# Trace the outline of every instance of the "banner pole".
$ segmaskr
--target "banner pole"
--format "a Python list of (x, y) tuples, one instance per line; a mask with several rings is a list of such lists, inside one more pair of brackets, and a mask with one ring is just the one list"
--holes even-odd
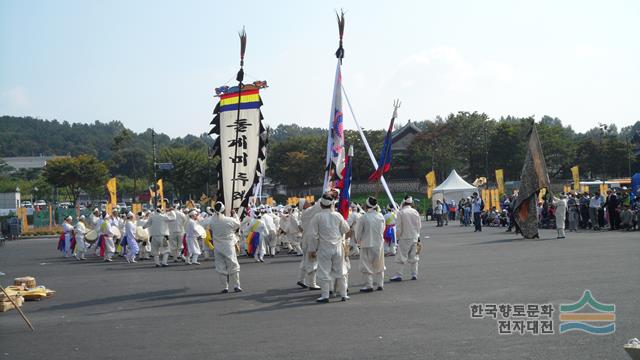
[[(362, 129), (359, 124), (352, 108), (349, 98), (345, 89), (342, 84), (342, 90), (348, 105), (351, 114), (357, 127), (358, 131), (373, 165), (375, 170), (379, 169), (378, 168), (378, 164), (372, 151)], [(382, 174), (380, 180), (391, 203), (397, 211), (398, 207), (394, 200), (387, 183), (383, 175)]]

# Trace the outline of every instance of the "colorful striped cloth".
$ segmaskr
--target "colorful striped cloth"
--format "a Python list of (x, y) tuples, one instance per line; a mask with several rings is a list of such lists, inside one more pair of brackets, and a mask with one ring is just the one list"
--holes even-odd
[(253, 256), (259, 245), (260, 239), (260, 233), (256, 231), (261, 222), (257, 221), (256, 221), (251, 228), (251, 230), (247, 236), (246, 239), (246, 245), (248, 256)]

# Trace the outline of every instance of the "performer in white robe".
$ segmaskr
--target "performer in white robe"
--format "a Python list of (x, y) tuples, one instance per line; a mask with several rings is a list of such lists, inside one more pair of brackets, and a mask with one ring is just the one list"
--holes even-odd
[(74, 235), (74, 228), (72, 224), (71, 225), (72, 217), (68, 216), (64, 221), (62, 226), (64, 234), (64, 257), (70, 257), (72, 252), (71, 245), (72, 239)]
[(315, 215), (321, 211), (320, 203), (319, 202), (313, 205), (310, 203), (305, 203), (303, 211), (300, 217), (301, 226), (303, 230), (301, 246), (303, 253), (303, 257), (300, 266), (300, 273), (297, 285), (303, 288), (307, 288), (311, 290), (320, 290), (320, 288), (316, 282), (318, 261), (317, 263), (317, 257), (311, 257), (309, 253), (309, 243), (311, 240), (309, 237), (310, 233), (309, 226), (311, 220)]
[(353, 203), (350, 208), (350, 213), (348, 217), (347, 221), (350, 227), (351, 231), (349, 238), (349, 242), (350, 248), (349, 256), (358, 256), (360, 253), (358, 245), (356, 242), (356, 237), (354, 233), (354, 230), (358, 221), (362, 215), (359, 210), (357, 204)]
[[(162, 209), (158, 208), (155, 212), (151, 213), (144, 227), (149, 229), (151, 245), (155, 263), (155, 267), (168, 267), (169, 250), (170, 252), (169, 243), (170, 232), (169, 227), (169, 222), (174, 221), (176, 218), (173, 212), (164, 213)], [(162, 260), (159, 258), (162, 254)]]
[(280, 217), (274, 213), (272, 208), (268, 205), (266, 208), (266, 214), (262, 216), (266, 219), (265, 223), (269, 229), (268, 248), (267, 252), (269, 256), (274, 257), (278, 251), (278, 235), (280, 227)]
[(240, 267), (237, 258), (237, 248), (238, 240), (236, 233), (240, 226), (240, 222), (233, 209), (229, 217), (224, 215), (225, 207), (221, 202), (217, 202), (214, 207), (215, 213), (206, 220), (212, 230), (214, 246), (214, 258), (216, 271), (219, 273), (219, 277), (223, 287), (222, 293), (227, 293), (229, 289), (229, 283), (231, 283), (235, 292), (241, 292), (240, 281), (239, 277)]
[(318, 261), (318, 273), (317, 275), (322, 291), (321, 297), (315, 301), (325, 303), (329, 301), (329, 294), (332, 287), (332, 281), (335, 281), (338, 294), (342, 297), (342, 301), (348, 300), (345, 272), (344, 236), (349, 230), (349, 226), (342, 216), (333, 210), (334, 199), (324, 194), (320, 202), (322, 210), (312, 218), (309, 224), (309, 255), (313, 258), (317, 257)]
[(86, 219), (84, 215), (81, 215), (78, 220), (80, 220), (76, 224), (74, 228), (75, 236), (76, 240), (75, 253), (75, 258), (78, 260), (86, 260), (85, 254), (87, 249), (87, 245), (85, 241), (85, 235), (88, 231), (85, 224)]
[(286, 239), (285, 241), (291, 244), (293, 250), (296, 256), (303, 256), (303, 251), (300, 244), (301, 240), (301, 227), (299, 221), (293, 213), (293, 210), (290, 206), (285, 207), (283, 216), (280, 222), (280, 226), (283, 232)]
[[(102, 232), (102, 224), (105, 220), (106, 214), (104, 211), (97, 220), (96, 220), (94, 229), (96, 230), (98, 237), (98, 241), (94, 244), (96, 244), (95, 254), (96, 256), (100, 256), (101, 246), (96, 246), (100, 244), (100, 239)], [(90, 244), (89, 247), (90, 249), (93, 244)]]
[[(148, 229), (144, 228), (144, 226), (147, 222), (149, 214), (147, 211), (143, 212), (142, 211), (137, 213), (138, 217), (136, 223), (137, 226), (136, 231), (136, 238), (138, 242), (139, 250), (139, 260), (150, 260), (151, 248)], [(138, 233), (142, 233), (144, 235), (142, 239), (138, 235)]]
[(268, 238), (271, 233), (264, 220), (260, 211), (259, 210), (254, 212), (252, 219), (248, 227), (247, 238), (253, 235), (251, 234), (256, 232), (260, 234), (258, 243), (256, 247), (253, 251), (253, 256), (256, 262), (264, 262), (264, 257), (266, 250), (266, 243)]
[(413, 200), (411, 196), (407, 196), (402, 203), (401, 208), (398, 212), (397, 217), (396, 233), (398, 244), (398, 249), (394, 259), (400, 266), (398, 272), (389, 280), (396, 282), (402, 280), (406, 265), (410, 266), (412, 280), (417, 280), (419, 256), (418, 251), (418, 244), (420, 235), (421, 223), (420, 215), (416, 210), (412, 208)]
[(175, 263), (181, 260), (186, 261), (182, 254), (183, 250), (183, 242), (185, 234), (185, 227), (187, 223), (188, 218), (183, 212), (176, 209), (172, 209), (167, 212), (172, 213), (175, 218), (175, 220), (169, 222), (170, 234), (169, 242), (170, 254), (173, 258)]
[(260, 212), (262, 220), (265, 226), (266, 230), (266, 234), (264, 240), (265, 253), (271, 254), (272, 244), (274, 250), (273, 254), (275, 255), (275, 250), (277, 239), (277, 228), (274, 221), (273, 217), (269, 214), (270, 208), (262, 207)]
[(374, 287), (378, 290), (383, 290), (384, 282), (384, 272), (385, 268), (383, 244), (384, 243), (383, 234), (385, 226), (385, 219), (376, 209), (377, 203), (377, 199), (373, 197), (369, 197), (366, 202), (367, 212), (357, 221), (355, 231), (356, 237), (356, 241), (360, 246), (360, 271), (362, 272), (364, 281), (364, 287), (359, 290), (362, 292), (372, 292)]
[(125, 228), (123, 240), (123, 247), (125, 247), (125, 258), (127, 262), (132, 263), (136, 263), (135, 257), (139, 253), (139, 249), (136, 232), (137, 232), (137, 226), (136, 221), (132, 212), (128, 212), (127, 217), (125, 224)]
[(197, 258), (202, 254), (198, 239), (199, 236), (196, 230), (198, 214), (198, 212), (194, 210), (189, 213), (189, 218), (186, 225), (186, 236), (187, 254), (186, 263), (189, 264), (200, 265)]
[(202, 212), (198, 215), (200, 216), (198, 221), (200, 225), (204, 228), (207, 234), (206, 238), (199, 239), (201, 246), (201, 250), (203, 253), (205, 260), (214, 257), (214, 252), (212, 239), (211, 235), (212, 231), (208, 222), (207, 221), (211, 215), (206, 212)]
[(385, 256), (395, 255), (397, 251), (396, 223), (396, 214), (395, 209), (391, 203), (387, 207), (387, 212), (384, 216), (385, 220), (385, 234), (388, 238), (388, 241), (385, 237), (384, 247), (385, 251)]
[(561, 193), (558, 197), (553, 197), (553, 204), (556, 208), (555, 214), (556, 226), (557, 232), (558, 234), (557, 239), (565, 239), (565, 224), (567, 208), (568, 201), (565, 194)]
[(97, 229), (95, 230), (99, 232), (98, 225), (99, 220), (100, 222), (101, 216), (100, 212), (98, 208), (94, 208), (93, 212), (89, 215), (88, 224), (86, 224), (90, 230)]
[(104, 217), (100, 223), (100, 234), (103, 238), (103, 243), (104, 249), (103, 260), (106, 262), (112, 262), (112, 258), (116, 250), (115, 244), (114, 242), (113, 233), (110, 216), (108, 214), (104, 214)]

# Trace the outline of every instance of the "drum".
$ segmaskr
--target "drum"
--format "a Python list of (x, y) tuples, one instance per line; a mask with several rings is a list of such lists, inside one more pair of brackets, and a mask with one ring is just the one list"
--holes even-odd
[(142, 241), (145, 242), (149, 240), (149, 234), (147, 230), (140, 226), (139, 225), (136, 229), (136, 236), (138, 241)]
[(98, 238), (98, 232), (94, 229), (92, 230), (91, 230), (85, 234), (85, 242), (90, 243), (94, 243)]
[(111, 226), (110, 229), (110, 231), (114, 238), (121, 239), (122, 237), (122, 235), (119, 229), (120, 228), (114, 227), (116, 226)]
[(195, 226), (195, 230), (198, 235), (198, 237), (204, 239), (207, 237), (207, 233), (205, 229), (201, 225), (197, 224)]

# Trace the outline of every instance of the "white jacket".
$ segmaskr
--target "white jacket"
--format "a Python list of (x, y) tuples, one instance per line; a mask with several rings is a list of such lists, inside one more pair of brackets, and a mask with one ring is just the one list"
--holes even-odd
[(214, 245), (214, 251), (219, 252), (227, 256), (231, 256), (236, 253), (234, 247), (238, 240), (236, 233), (240, 226), (240, 222), (237, 216), (230, 217), (217, 213), (202, 221), (201, 225), (209, 225), (212, 233), (212, 238)]
[(175, 217), (175, 220), (170, 222), (169, 223), (170, 232), (173, 234), (184, 234), (185, 232), (185, 227), (189, 219), (187, 217), (184, 213), (180, 211), (172, 210), (171, 213), (173, 213)]
[(322, 242), (326, 245), (335, 246), (341, 244), (343, 241), (343, 235), (347, 233), (350, 229), (348, 224), (344, 219), (341, 214), (330, 209), (323, 209), (312, 218), (308, 226), (308, 243), (310, 251), (316, 251)]
[(397, 239), (402, 240), (413, 240), (413, 242), (417, 242), (419, 238), (420, 234), (421, 225), (421, 221), (419, 213), (414, 209), (409, 206), (404, 206), (398, 211), (397, 216), (396, 233)]
[(383, 235), (385, 224), (385, 220), (383, 216), (374, 209), (372, 209), (359, 218), (355, 226), (356, 241), (359, 243), (362, 248), (372, 247), (373, 248), (382, 247), (384, 242)]
[(268, 214), (264, 214), (261, 218), (266, 228), (266, 232), (265, 235), (271, 236), (275, 236), (277, 232), (277, 230), (273, 217)]
[(176, 219), (175, 215), (171, 212), (167, 213), (154, 212), (150, 214), (149, 218), (143, 228), (149, 228), (149, 234), (151, 237), (168, 236), (170, 235), (169, 222)]

